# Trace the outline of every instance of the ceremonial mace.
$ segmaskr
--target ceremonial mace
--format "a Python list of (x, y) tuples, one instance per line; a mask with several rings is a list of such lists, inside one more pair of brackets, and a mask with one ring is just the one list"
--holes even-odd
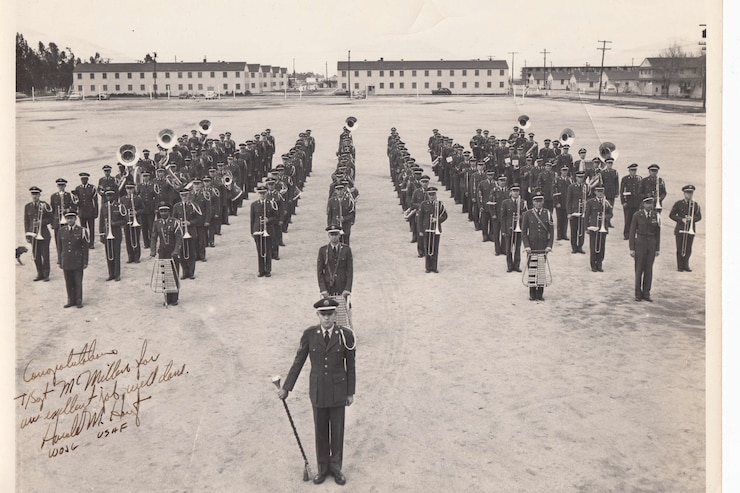
[[(312, 476), (309, 464), (295, 425), (291, 414), (288, 407), (287, 402), (283, 399), (281, 399), (286, 413), (288, 418), (301, 453), (304, 461), (304, 471), (303, 480), (308, 481)], [(272, 378), (272, 382), (279, 391), (280, 388), (280, 383), (281, 379), (280, 376), (275, 376)]]

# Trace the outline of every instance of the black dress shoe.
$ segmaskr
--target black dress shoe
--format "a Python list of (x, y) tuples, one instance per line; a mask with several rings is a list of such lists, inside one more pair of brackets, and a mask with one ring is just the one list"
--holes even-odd
[(513, 269), (509, 268), (507, 268), (507, 273), (509, 273), (513, 271)]
[(597, 271), (600, 272), (604, 272), (603, 268), (600, 265), (598, 268), (597, 266)]
[(115, 281), (120, 281), (121, 279), (121, 277), (119, 276), (115, 278)]
[(643, 297), (642, 297), (644, 301), (653, 302), (652, 297), (651, 299), (650, 295), (643, 295)]
[(32, 280), (35, 281), (33, 282), (40, 281), (44, 278), (40, 276), (38, 276)]
[(68, 308), (71, 307), (75, 305), (74, 303), (68, 303), (64, 305), (64, 308)]
[(258, 273), (258, 277), (262, 277), (265, 275), (262, 273)]
[(273, 256), (273, 260), (280, 260), (280, 257), (276, 255), (277, 256)]
[(437, 273), (438, 273), (440, 272), (436, 269), (432, 269), (432, 272)]
[(111, 276), (107, 278), (106, 281), (110, 281), (114, 279), (114, 278), (115, 277)]
[(537, 298), (539, 301), (545, 301), (544, 297), (542, 296), (541, 296)]
[(684, 271), (687, 272), (692, 272), (692, 269), (688, 268), (685, 268)]
[(341, 471), (332, 472), (335, 479), (335, 482), (340, 485), (344, 485), (346, 483), (346, 479), (342, 473)]
[(597, 268), (595, 267), (591, 267), (592, 272), (598, 272)]
[(95, 249), (94, 245), (91, 244), (89, 247), (90, 250)]
[(134, 261), (130, 259), (125, 263), (129, 264), (134, 262)]
[(496, 252), (495, 255), (495, 256), (499, 256), (502, 255), (500, 252)]
[(132, 262), (136, 263), (140, 263), (140, 259), (137, 259)]
[(418, 254), (417, 257), (420, 258), (424, 257), (424, 255), (422, 254)]
[(82, 308), (83, 306), (82, 302), (76, 304), (77, 308)]
[(319, 473), (314, 476), (313, 481), (314, 484), (320, 484), (324, 482), (326, 475), (325, 473)]
[(521, 272), (523, 271), (519, 268), (518, 268), (513, 269), (517, 272)]
[(569, 237), (564, 236), (562, 239), (563, 240), (569, 240)]
[(430, 273), (432, 271), (430, 269), (426, 269), (425, 271), (426, 273)]
[(271, 277), (271, 274), (272, 273), (268, 272), (264, 274), (264, 277)]
[(530, 295), (529, 298), (530, 301), (535, 301), (536, 299), (535, 297)]
[(281, 243), (280, 241), (279, 246), (285, 247), (286, 246), (282, 241)]
[(635, 296), (635, 300), (636, 302), (640, 302), (642, 301), (642, 297), (640, 296)]
[(50, 280), (49, 276), (48, 275), (42, 279), (45, 282), (49, 282)]

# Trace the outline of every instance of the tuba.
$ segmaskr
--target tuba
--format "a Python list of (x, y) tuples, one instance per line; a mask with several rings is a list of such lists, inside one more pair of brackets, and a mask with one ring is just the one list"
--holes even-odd
[(198, 130), (201, 135), (205, 136), (212, 132), (212, 123), (208, 120), (204, 119), (199, 122), (197, 126), (198, 126)]
[(174, 131), (170, 129), (163, 129), (159, 131), (157, 138), (157, 142), (159, 146), (165, 149), (170, 149), (176, 145), (176, 141)]
[(351, 132), (352, 131), (357, 128), (357, 118), (352, 116), (350, 116), (346, 118), (345, 123), (345, 128)]
[(134, 145), (128, 144), (123, 144), (117, 152), (117, 161), (121, 164), (127, 166), (137, 163), (140, 157), (137, 149)]
[(560, 135), (560, 139), (561, 145), (566, 145), (572, 146), (575, 139), (575, 133), (571, 128), (566, 128), (561, 131)]
[(615, 160), (618, 158), (618, 152), (617, 148), (615, 144), (611, 142), (605, 142), (599, 145), (599, 154), (602, 160), (605, 160), (610, 157)]
[(522, 130), (526, 130), (530, 127), (531, 123), (530, 118), (528, 115), (524, 114), (519, 116), (517, 120), (519, 126)]

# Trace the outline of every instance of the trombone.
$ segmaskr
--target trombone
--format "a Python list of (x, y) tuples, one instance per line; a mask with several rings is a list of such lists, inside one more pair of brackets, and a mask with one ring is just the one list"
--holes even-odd
[(606, 220), (606, 211), (607, 201), (604, 197), (602, 200), (602, 211), (597, 214), (597, 225), (600, 221), (600, 226), (596, 232), (596, 244), (594, 252), (597, 254), (601, 253), (601, 243), (603, 235), (607, 233), (607, 230), (605, 226)]
[(187, 203), (186, 201), (182, 201), (181, 203), (183, 210), (183, 219), (182, 223), (185, 227), (185, 231), (183, 235), (183, 260), (189, 260), (190, 256), (190, 244), (187, 240), (191, 239), (192, 237), (189, 231), (189, 225), (187, 219), (186, 207)]
[(440, 215), (439, 201), (435, 199), (434, 204), (434, 213), (430, 215), (430, 219), (429, 228), (425, 231), (427, 234), (427, 247), (426, 252), (427, 256), (435, 256), (435, 242), (436, 236), (441, 234), (439, 227), (439, 213)]
[(584, 186), (582, 183), (582, 196), (579, 200), (578, 205), (578, 211), (574, 215), (578, 215), (578, 222), (577, 237), (580, 238), (584, 236), (583, 228), (585, 219), (584, 215), (585, 213), (585, 206), (587, 199), (587, 194), (588, 186)]
[(515, 202), (516, 208), (512, 216), (512, 221), (513, 225), (511, 239), (511, 251), (513, 252), (516, 242), (516, 238), (515, 233), (522, 233), (521, 226), (521, 197), (518, 197)]
[(115, 247), (115, 237), (113, 233), (112, 226), (112, 217), (111, 202), (109, 199), (106, 203), (107, 205), (106, 230), (106, 253), (108, 261), (113, 261), (115, 258), (114, 245)]
[(37, 217), (32, 221), (32, 232), (27, 232), (25, 236), (32, 238), (32, 256), (35, 262), (37, 255), (37, 242), (44, 240), (42, 232), (43, 222), (43, 214), (45, 209), (48, 212), (52, 212), (52, 208), (43, 201), (39, 201), (37, 213)]
[(131, 245), (134, 249), (138, 248), (138, 238), (137, 231), (133, 228), (139, 228), (140, 224), (137, 219), (134, 200), (134, 196), (132, 193), (131, 198), (131, 211), (129, 215), (130, 219), (128, 222), (129, 232), (131, 240)]
[(656, 212), (658, 212), (662, 211), (662, 205), (660, 197), (660, 177), (656, 176), (656, 180), (655, 197), (656, 204), (655, 208)]
[(686, 217), (689, 221), (685, 225), (680, 231), (683, 236), (682, 241), (681, 256), (685, 258), (688, 246), (688, 239), (689, 235), (694, 236), (695, 234), (694, 221), (695, 207), (695, 203), (692, 199), (689, 206), (689, 213)]
[(260, 237), (259, 247), (260, 253), (260, 258), (267, 259), (268, 250), (267, 238), (270, 236), (267, 230), (267, 218), (266, 214), (267, 206), (267, 200), (266, 197), (263, 201), (263, 213), (260, 219), (260, 230), (254, 234)]

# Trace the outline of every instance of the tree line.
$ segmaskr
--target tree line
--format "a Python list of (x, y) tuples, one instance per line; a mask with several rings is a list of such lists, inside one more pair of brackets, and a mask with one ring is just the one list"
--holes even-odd
[[(47, 47), (43, 42), (38, 42), (38, 49), (31, 48), (22, 34), (16, 32), (16, 91), (30, 95), (32, 88), (37, 92), (52, 92), (58, 89), (66, 89), (73, 85), (73, 71), (76, 66), (83, 63), (81, 57), (76, 57), (71, 48), (67, 47), (62, 51), (55, 42), (50, 42)], [(89, 63), (108, 63), (109, 59), (103, 59), (98, 52), (93, 56), (89, 57)]]

